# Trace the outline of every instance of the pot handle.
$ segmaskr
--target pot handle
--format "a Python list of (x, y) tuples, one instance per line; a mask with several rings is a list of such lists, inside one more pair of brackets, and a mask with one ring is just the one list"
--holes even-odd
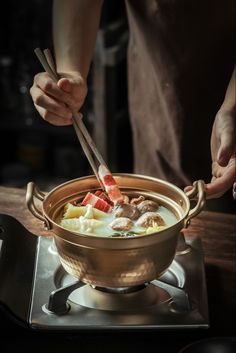
[(187, 228), (189, 226), (190, 222), (190, 220), (201, 212), (205, 204), (206, 198), (205, 188), (205, 184), (203, 180), (198, 180), (193, 183), (193, 189), (188, 192), (186, 192), (186, 194), (190, 200), (193, 199), (195, 199), (195, 196), (197, 196), (197, 202), (196, 206), (192, 209), (190, 211), (185, 221), (185, 228)]
[(44, 193), (40, 191), (34, 183), (35, 182), (30, 182), (27, 184), (26, 199), (26, 204), (29, 210), (33, 215), (34, 216), (40, 220), (43, 221), (46, 229), (49, 230), (51, 229), (51, 226), (48, 220), (44, 216), (42, 211), (38, 209), (37, 208), (34, 201), (34, 198), (36, 198), (41, 201), (44, 201), (45, 195)]

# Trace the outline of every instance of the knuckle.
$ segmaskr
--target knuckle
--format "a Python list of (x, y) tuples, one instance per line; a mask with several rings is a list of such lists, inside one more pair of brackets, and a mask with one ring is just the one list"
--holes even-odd
[(65, 115), (64, 112), (64, 110), (59, 107), (54, 107), (54, 112), (57, 116), (61, 116)]
[(35, 104), (41, 106), (43, 98), (44, 97), (40, 94), (39, 94), (35, 96), (34, 99)]
[(42, 72), (35, 74), (34, 78), (33, 82), (34, 80), (34, 84), (38, 84), (36, 83), (40, 82), (41, 79), (43, 74)]
[(53, 114), (55, 114), (59, 116), (63, 116), (65, 113), (66, 112), (66, 108), (65, 108), (64, 104), (61, 103), (57, 101), (54, 101), (51, 107), (51, 111), (55, 113)]
[(34, 82), (37, 82), (40, 76), (40, 73), (37, 73), (34, 77)]
[(46, 110), (45, 109), (42, 113), (42, 118), (47, 121), (51, 120), (50, 119), (50, 113)]
[(45, 91), (50, 92), (52, 89), (52, 83), (50, 81), (46, 81), (42, 83), (42, 89)]

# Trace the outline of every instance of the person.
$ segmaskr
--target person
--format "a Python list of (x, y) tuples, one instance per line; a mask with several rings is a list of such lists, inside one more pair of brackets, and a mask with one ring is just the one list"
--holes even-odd
[[(236, 179), (236, 124), (235, 77), (234, 26), (235, 22), (234, 1), (225, 2), (209, 0), (192, 1), (186, 0), (177, 1), (173, 0), (126, 0), (126, 7), (129, 26), (128, 74), (129, 107), (134, 149), (134, 172), (164, 179), (188, 190), (193, 180), (207, 178), (212, 174), (212, 180), (205, 185), (208, 197), (219, 197), (231, 188)], [(53, 0), (53, 38), (57, 69), (62, 78), (55, 84), (46, 72), (36, 74), (30, 91), (35, 107), (43, 119), (54, 125), (68, 125), (72, 123), (71, 107), (79, 112), (89, 91), (86, 83), (92, 59), (103, 4), (103, 0)]]

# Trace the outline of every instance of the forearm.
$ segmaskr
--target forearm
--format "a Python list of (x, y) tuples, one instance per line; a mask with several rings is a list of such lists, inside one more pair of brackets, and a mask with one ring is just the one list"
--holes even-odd
[(58, 72), (78, 71), (85, 80), (86, 80), (91, 62), (96, 39), (96, 37), (99, 26), (101, 10), (103, 1), (101, 0), (54, 0), (53, 7), (53, 40)]

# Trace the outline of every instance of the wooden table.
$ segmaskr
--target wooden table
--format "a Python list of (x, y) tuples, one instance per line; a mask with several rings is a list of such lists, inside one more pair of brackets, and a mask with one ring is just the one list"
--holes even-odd
[[(188, 235), (195, 234), (201, 237), (204, 249), (210, 320), (210, 328), (203, 332), (173, 333), (171, 336), (164, 333), (159, 337), (157, 333), (145, 333), (139, 334), (135, 333), (123, 334), (117, 341), (118, 335), (113, 333), (106, 334), (103, 338), (97, 334), (91, 333), (88, 337), (86, 334), (71, 336), (68, 342), (68, 336), (58, 347), (57, 352), (64, 352), (62, 347), (66, 347), (68, 353), (72, 342), (74, 348), (77, 344), (81, 347), (85, 347), (80, 352), (100, 352), (100, 348), (103, 353), (109, 352), (136, 352), (142, 349), (147, 349), (149, 344), (157, 344), (160, 350), (156, 349), (155, 352), (165, 353), (166, 352), (175, 353), (182, 347), (189, 342), (203, 338), (215, 336), (235, 336), (236, 303), (236, 216), (232, 214), (220, 213), (203, 211), (199, 216), (192, 220), (190, 227), (185, 231)], [(34, 218), (25, 206), (25, 190), (12, 188), (0, 187), (0, 213), (8, 214), (14, 217), (18, 220), (29, 230), (36, 235), (41, 234), (48, 234), (43, 228), (42, 222)], [(47, 335), (48, 350), (44, 348), (44, 352), (54, 352), (48, 348), (55, 343), (55, 335), (53, 339)], [(14, 353), (14, 349), (9, 351)]]

